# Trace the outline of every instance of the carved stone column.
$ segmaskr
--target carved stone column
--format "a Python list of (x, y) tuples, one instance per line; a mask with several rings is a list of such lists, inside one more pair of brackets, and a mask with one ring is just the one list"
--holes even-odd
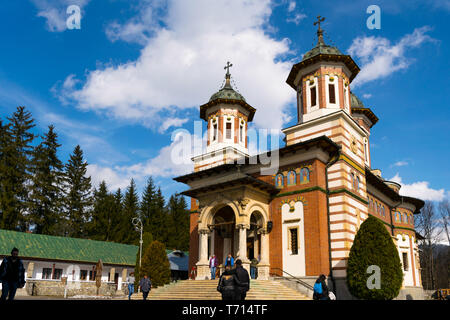
[(269, 258), (269, 235), (267, 231), (268, 230), (262, 230), (261, 233), (261, 260), (258, 264), (258, 279), (261, 280), (268, 280), (269, 278), (270, 267)]
[(34, 262), (29, 262), (27, 269), (27, 278), (33, 278), (34, 266)]
[(210, 275), (209, 269), (208, 252), (208, 234), (211, 232), (207, 229), (202, 229), (204, 230), (199, 230), (199, 260), (196, 265), (197, 265), (197, 273), (196, 280), (202, 280), (209, 279)]
[(236, 259), (240, 259), (242, 261), (242, 265), (249, 273), (250, 271), (250, 262), (247, 257), (247, 232), (248, 226), (242, 224), (238, 224), (237, 227), (239, 231), (239, 248)]

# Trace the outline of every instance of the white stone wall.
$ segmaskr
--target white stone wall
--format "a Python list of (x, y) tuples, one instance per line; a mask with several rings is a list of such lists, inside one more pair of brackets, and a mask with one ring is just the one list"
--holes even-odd
[[(305, 253), (304, 220), (303, 202), (297, 201), (294, 205), (294, 211), (290, 212), (290, 204), (283, 204), (282, 209), (282, 226), (283, 270), (294, 276), (305, 276)], [(294, 227), (298, 227), (298, 254), (293, 255), (291, 250), (287, 248), (290, 235), (289, 233), (289, 229)], [(290, 220), (299, 220), (300, 221), (290, 222)]]

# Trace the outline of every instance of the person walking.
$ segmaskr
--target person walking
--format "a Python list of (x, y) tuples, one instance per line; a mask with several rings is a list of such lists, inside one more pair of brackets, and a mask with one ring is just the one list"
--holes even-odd
[(326, 278), (325, 274), (321, 274), (316, 281), (314, 285), (314, 286), (313, 300), (330, 300), (328, 288), (325, 282)]
[(251, 279), (256, 279), (257, 266), (259, 262), (256, 258), (253, 258), (251, 261), (250, 267), (250, 271)]
[(128, 299), (131, 300), (131, 296), (134, 292), (134, 283), (135, 281), (134, 272), (131, 272), (127, 280), (128, 284)]
[(240, 283), (237, 287), (237, 291), (236, 295), (238, 300), (245, 300), (246, 294), (247, 292), (250, 288), (250, 279), (248, 271), (244, 268), (242, 266), (242, 262), (239, 258), (236, 261), (236, 275)]
[(225, 262), (224, 266), (227, 267), (225, 266), (230, 265), (231, 268), (233, 268), (234, 264), (234, 259), (231, 254), (232, 253), (229, 253), (225, 261)]
[(13, 300), (15, 296), (17, 288), (23, 288), (26, 282), (25, 279), (25, 272), (24, 267), (22, 261), (18, 256), (19, 251), (17, 248), (13, 248), (11, 252), (11, 256), (5, 257), (0, 266), (0, 279), (2, 283), (2, 290), (1, 301), (5, 301), (8, 297), (8, 300)]
[(144, 278), (141, 279), (139, 285), (143, 295), (143, 300), (146, 300), (149, 293), (151, 289), (151, 282), (147, 275), (148, 274), (144, 274)]
[(214, 253), (210, 259), (209, 264), (211, 275), (211, 279), (214, 280), (215, 280), (216, 272), (216, 268), (218, 264), (216, 256), (215, 257)]
[(225, 270), (220, 277), (217, 289), (222, 295), (222, 300), (238, 300), (237, 293), (237, 287), (241, 284), (239, 280), (236, 275), (236, 270), (231, 268), (231, 265), (225, 266)]

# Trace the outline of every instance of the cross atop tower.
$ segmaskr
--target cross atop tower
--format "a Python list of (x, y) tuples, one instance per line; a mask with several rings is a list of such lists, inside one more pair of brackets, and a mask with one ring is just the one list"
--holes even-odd
[(314, 21), (314, 25), (317, 25), (318, 23), (318, 28), (317, 32), (318, 38), (318, 43), (324, 43), (323, 38), (323, 30), (321, 28), (320, 23), (324, 21), (325, 19), (326, 18), (322, 17), (320, 16), (321, 15), (317, 16), (317, 20), (318, 19), (315, 23)]
[(224, 69), (227, 69), (227, 71), (226, 75), (229, 76), (230, 75), (229, 70), (229, 68), (233, 66), (233, 64), (231, 64), (228, 60), (226, 67), (225, 65)]

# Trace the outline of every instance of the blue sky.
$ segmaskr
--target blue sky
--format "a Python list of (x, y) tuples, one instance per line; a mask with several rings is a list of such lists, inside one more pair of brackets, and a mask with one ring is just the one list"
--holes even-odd
[[(199, 119), (198, 107), (220, 88), (224, 75), (223, 67), (228, 60), (234, 64), (230, 71), (238, 89), (257, 111), (252, 126), (256, 129), (266, 128), (281, 129), (292, 125), (296, 122), (295, 93), (285, 82), (290, 69), (316, 42), (316, 27), (312, 25), (317, 15), (324, 15), (325, 42), (335, 44), (343, 53), (350, 54), (362, 70), (351, 85), (352, 90), (381, 120), (372, 128), (371, 141), (372, 167), (381, 169), (384, 178), (402, 182), (402, 193), (438, 202), (449, 195), (450, 174), (448, 169), (450, 128), (448, 105), (449, 79), (449, 48), (448, 39), (450, 4), (448, 0), (424, 1), (293, 1), (289, 0), (267, 1), (192, 0), (186, 1), (134, 0), (25, 0), (4, 2), (0, 11), (1, 46), (0, 55), (0, 113), (3, 118), (10, 115), (18, 105), (25, 105), (32, 113), (38, 125), (35, 132), (44, 133), (48, 124), (54, 124), (61, 142), (60, 157), (64, 162), (79, 143), (90, 166), (89, 171), (95, 184), (105, 178), (111, 189), (127, 186), (132, 176), (142, 190), (148, 176), (152, 175), (166, 197), (186, 189), (185, 185), (175, 182), (171, 178), (192, 171), (192, 163), (173, 163), (171, 156), (179, 141), (173, 133), (180, 128), (193, 133), (194, 121)], [(81, 7), (81, 29), (66, 29), (67, 9), (71, 4)], [(369, 16), (365, 9), (373, 3), (381, 8), (381, 29), (367, 29), (366, 22)]]

